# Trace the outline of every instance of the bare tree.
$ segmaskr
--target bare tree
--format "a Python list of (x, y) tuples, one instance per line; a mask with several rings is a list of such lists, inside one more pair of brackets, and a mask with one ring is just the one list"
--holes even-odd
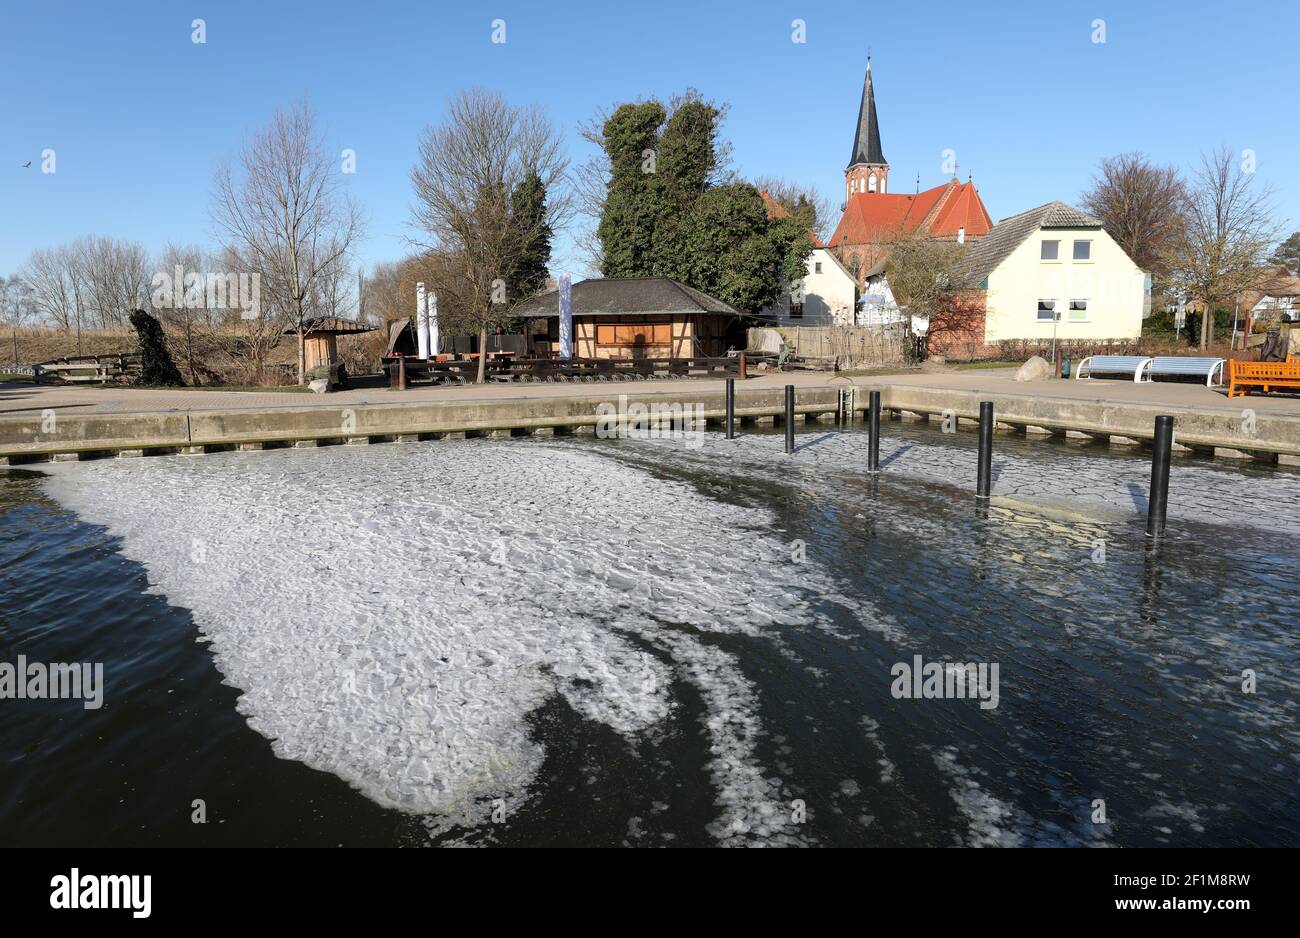
[(147, 305), (149, 279), (147, 254), (142, 244), (107, 237), (89, 236), (77, 240), (72, 246), (78, 260), (77, 268), (84, 283), (87, 312), (99, 329), (126, 325), (131, 312)]
[(18, 330), (28, 322), (34, 313), (33, 292), (19, 274), (6, 278), (0, 275), (0, 320), (8, 324), (11, 330), (13, 362), (15, 366), (20, 364), (18, 353), (17, 336)]
[[(424, 130), (420, 141), (418, 159), (410, 174), (417, 201), (413, 209), (414, 224), (429, 236), (423, 246), (447, 263), (438, 268), (451, 274), (435, 285), (439, 296), (439, 316), (443, 317), (445, 293), (455, 290), (465, 323), (479, 334), (480, 355), (477, 381), (485, 382), (488, 329), (509, 322), (512, 299), (505, 292), (529, 247), (547, 224), (554, 232), (568, 219), (573, 198), (563, 187), (567, 163), (561, 152), (561, 135), (538, 108), (517, 108), (506, 103), (499, 93), (473, 88), (450, 99), (444, 124)], [(530, 223), (521, 223), (511, 211), (511, 192), (528, 174), (536, 174), (546, 193), (545, 211)]]
[(753, 185), (761, 192), (765, 192), (775, 201), (803, 223), (824, 243), (831, 233), (833, 217), (831, 202), (814, 187), (804, 186), (780, 177), (761, 176), (753, 180)]
[(305, 324), (312, 314), (311, 298), (319, 290), (319, 280), (346, 263), (346, 259), (362, 228), (360, 211), (342, 188), (341, 174), (317, 127), (316, 116), (306, 100), (275, 112), (268, 126), (244, 145), (235, 167), (225, 163), (217, 170), (213, 217), (234, 252), (252, 271), (260, 275), (263, 303), (298, 335), (298, 383), (305, 382)]
[(889, 286), (897, 302), (909, 315), (928, 319), (927, 338), (932, 347), (967, 336), (981, 327), (984, 310), (977, 292), (971, 288), (962, 266), (969, 246), (955, 241), (929, 238), (925, 234), (898, 230), (885, 244), (888, 255), (886, 270)]
[(1202, 155), (1200, 165), (1193, 176), (1185, 212), (1185, 223), (1170, 244), (1165, 256), (1174, 281), (1186, 296), (1205, 304), (1201, 325), (1200, 348), (1207, 349), (1213, 336), (1214, 312), (1244, 292), (1254, 289), (1274, 275), (1267, 263), (1270, 249), (1279, 236), (1280, 229), (1273, 219), (1272, 190), (1266, 185), (1256, 186), (1254, 174), (1237, 170), (1235, 155), (1224, 145), (1212, 153)]
[(32, 289), (34, 307), (37, 315), (62, 331), (76, 333), (78, 355), (82, 350), (81, 338), (84, 309), (84, 279), (78, 255), (69, 244), (34, 251), (21, 273)]
[(1084, 209), (1101, 220), (1106, 231), (1120, 245), (1139, 268), (1158, 277), (1166, 275), (1166, 251), (1182, 229), (1187, 190), (1175, 167), (1154, 165), (1142, 153), (1124, 153), (1103, 159), (1089, 189), (1082, 194), (1081, 203)]

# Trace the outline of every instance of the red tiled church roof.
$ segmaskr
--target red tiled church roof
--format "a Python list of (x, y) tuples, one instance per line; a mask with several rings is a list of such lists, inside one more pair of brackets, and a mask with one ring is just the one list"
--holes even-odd
[(844, 212), (830, 240), (830, 245), (878, 243), (899, 234), (925, 233), (938, 238), (955, 238), (963, 226), (967, 237), (978, 238), (992, 229), (992, 222), (973, 184), (951, 181), (914, 195), (886, 193), (856, 193), (851, 196)]

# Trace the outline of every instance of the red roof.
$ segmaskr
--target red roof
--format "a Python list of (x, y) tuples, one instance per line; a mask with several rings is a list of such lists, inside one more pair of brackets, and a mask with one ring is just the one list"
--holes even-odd
[[(760, 191), (760, 196), (763, 201), (769, 219), (773, 219), (789, 217), (791, 213), (779, 203), (766, 191)], [(815, 248), (824, 248), (825, 246), (810, 228), (808, 234)]]
[(951, 181), (914, 195), (883, 193), (853, 193), (830, 241), (830, 245), (880, 243), (900, 233), (924, 232), (939, 238), (955, 238), (963, 226), (967, 237), (978, 238), (992, 229), (992, 222), (973, 184)]

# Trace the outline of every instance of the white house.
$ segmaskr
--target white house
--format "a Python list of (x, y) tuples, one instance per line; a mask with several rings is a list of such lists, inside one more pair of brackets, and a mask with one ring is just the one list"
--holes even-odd
[(1058, 200), (1001, 221), (972, 245), (963, 261), (963, 271), (972, 286), (984, 292), (984, 343), (1015, 339), (1050, 341), (1054, 332), (1061, 341), (1139, 338), (1143, 320), (1150, 312), (1150, 279), (1103, 229), (1100, 221)]
[[(853, 276), (827, 248), (813, 232), (808, 231), (814, 247), (805, 264), (807, 273), (803, 279), (793, 284), (777, 302), (759, 313), (759, 318), (768, 319), (775, 325), (812, 326), (853, 325), (855, 321), (856, 286)], [(789, 212), (767, 193), (762, 191), (761, 196), (765, 205), (769, 218), (789, 217)]]
[(806, 261), (807, 276), (791, 286), (777, 302), (760, 313), (759, 318), (770, 319), (774, 325), (795, 326), (802, 325), (811, 326), (854, 325), (856, 288), (853, 276), (830, 251), (823, 247), (816, 247)]

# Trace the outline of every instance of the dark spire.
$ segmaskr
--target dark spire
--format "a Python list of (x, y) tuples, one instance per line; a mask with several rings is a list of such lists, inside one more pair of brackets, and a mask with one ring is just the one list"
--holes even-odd
[(850, 166), (857, 164), (887, 165), (882, 150), (871, 74), (870, 55), (868, 57), (867, 65)]

